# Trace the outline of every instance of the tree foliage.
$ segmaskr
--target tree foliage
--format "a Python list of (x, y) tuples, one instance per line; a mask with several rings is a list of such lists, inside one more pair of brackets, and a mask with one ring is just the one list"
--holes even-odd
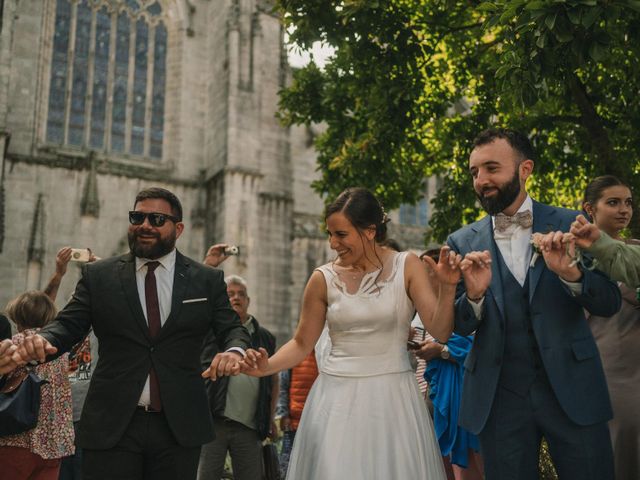
[(279, 0), (278, 5), (293, 42), (306, 49), (319, 40), (335, 47), (335, 53), (322, 71), (313, 64), (294, 72), (293, 84), (281, 92), (280, 116), (286, 124), (319, 122), (328, 127), (316, 140), (321, 177), (313, 187), (329, 199), (348, 186), (360, 185), (373, 189), (388, 209), (415, 202), (421, 194), (424, 176), (438, 174), (445, 180), (434, 201), (435, 211), (431, 221), (433, 238), (440, 241), (462, 224), (473, 221), (480, 215), (467, 170), (470, 143), (477, 133), (490, 125), (506, 126), (528, 132), (539, 155), (529, 189), (538, 200), (576, 208), (587, 180), (602, 173), (615, 174), (640, 189), (640, 137), (635, 133), (640, 122), (640, 1), (561, 0), (470, 2), (446, 0)]

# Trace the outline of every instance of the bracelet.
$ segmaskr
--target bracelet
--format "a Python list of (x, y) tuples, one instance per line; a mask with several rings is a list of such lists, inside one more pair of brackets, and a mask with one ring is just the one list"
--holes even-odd
[(467, 299), (472, 302), (475, 303), (479, 303), (485, 296), (485, 294), (482, 294), (482, 295), (476, 298), (474, 298), (467, 296)]

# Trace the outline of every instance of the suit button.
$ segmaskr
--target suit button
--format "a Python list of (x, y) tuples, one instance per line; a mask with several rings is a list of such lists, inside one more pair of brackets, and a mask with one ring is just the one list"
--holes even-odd
[(154, 352), (154, 348), (152, 345), (149, 349), (149, 350), (152, 354)]

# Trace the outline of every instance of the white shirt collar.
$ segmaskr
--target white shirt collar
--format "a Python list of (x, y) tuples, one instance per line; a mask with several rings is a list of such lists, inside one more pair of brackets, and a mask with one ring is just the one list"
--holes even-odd
[(138, 271), (143, 267), (150, 261), (158, 261), (164, 269), (170, 272), (174, 270), (176, 258), (176, 249), (174, 248), (171, 252), (159, 258), (154, 260), (143, 258), (136, 257), (136, 271)]
[[(519, 208), (516, 213), (518, 213), (526, 211), (530, 211), (532, 212), (533, 203), (531, 197), (527, 194), (526, 198), (525, 199)], [(491, 215), (492, 223), (493, 228), (495, 228), (495, 215)]]

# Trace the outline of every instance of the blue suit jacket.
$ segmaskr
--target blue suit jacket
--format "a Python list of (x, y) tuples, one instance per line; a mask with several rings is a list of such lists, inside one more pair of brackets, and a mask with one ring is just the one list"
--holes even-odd
[[(620, 310), (621, 298), (618, 286), (600, 272), (584, 270), (581, 295), (574, 296), (558, 276), (547, 268), (541, 256), (529, 271), (529, 299), (532, 327), (549, 380), (561, 406), (571, 420), (580, 425), (588, 425), (612, 419), (612, 411), (607, 387), (598, 350), (584, 315), (584, 309), (596, 315), (608, 317)], [(498, 383), (505, 344), (505, 331), (504, 304), (510, 300), (504, 297), (496, 254), (491, 217), (488, 216), (453, 233), (447, 240), (452, 249), (463, 255), (471, 251), (490, 250), (492, 259), (492, 279), (484, 301), (481, 319), (477, 319), (466, 297), (462, 281), (459, 287), (456, 301), (455, 332), (465, 337), (476, 331), (473, 347), (465, 362), (465, 371), (459, 424), (476, 435), (483, 429), (490, 412)], [(533, 232), (567, 231), (578, 212), (533, 202)]]

